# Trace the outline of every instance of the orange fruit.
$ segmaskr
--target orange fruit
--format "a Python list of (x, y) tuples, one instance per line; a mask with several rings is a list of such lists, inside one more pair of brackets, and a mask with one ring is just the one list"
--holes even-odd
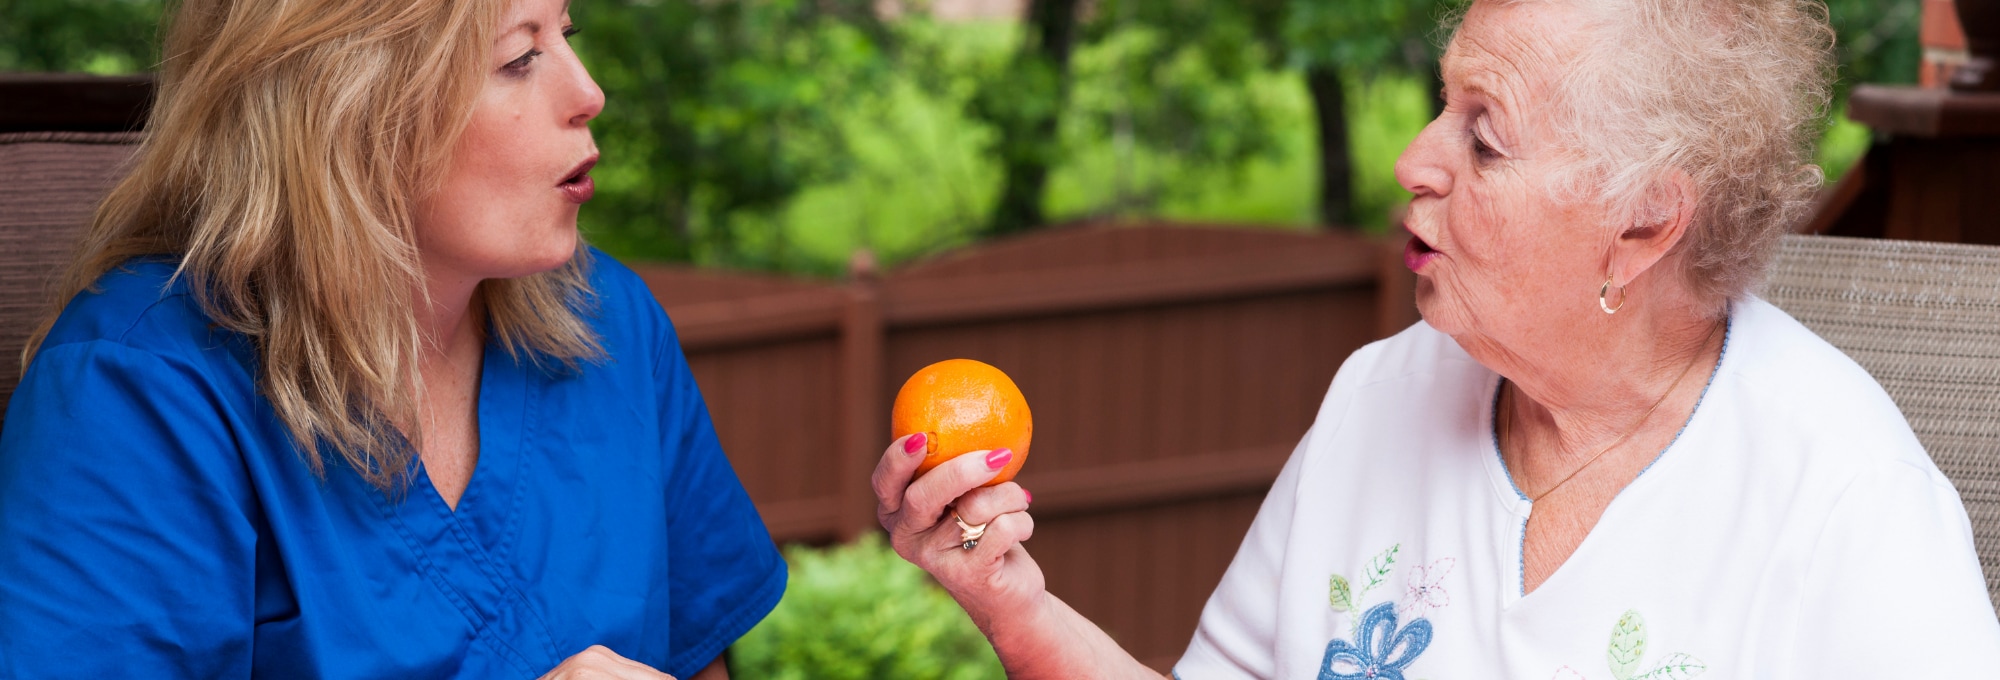
[(1028, 457), (1033, 421), (1023, 394), (1006, 374), (993, 366), (975, 360), (954, 359), (929, 365), (913, 374), (898, 392), (892, 410), (892, 440), (920, 432), (927, 434), (926, 455), (916, 472), (919, 477), (945, 461), (970, 452), (1004, 448), (1012, 450), (1012, 458), (993, 480), (983, 486), (997, 485), (1013, 479)]

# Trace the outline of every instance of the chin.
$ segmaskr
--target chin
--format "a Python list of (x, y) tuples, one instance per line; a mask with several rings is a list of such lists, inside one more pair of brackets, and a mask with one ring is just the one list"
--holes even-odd
[(1459, 324), (1455, 323), (1456, 315), (1450, 313), (1448, 307), (1437, 287), (1431, 280), (1425, 277), (1418, 277), (1415, 288), (1415, 300), (1420, 318), (1433, 328), (1447, 335), (1455, 335), (1459, 328)]
[(577, 239), (571, 238), (559, 249), (552, 249), (539, 253), (532, 260), (528, 267), (532, 269), (531, 274), (537, 274), (555, 270), (564, 266), (577, 256)]
[(505, 256), (505, 275), (497, 278), (516, 278), (549, 272), (565, 266), (577, 255), (578, 237), (573, 229), (563, 238), (555, 238), (523, 248)]

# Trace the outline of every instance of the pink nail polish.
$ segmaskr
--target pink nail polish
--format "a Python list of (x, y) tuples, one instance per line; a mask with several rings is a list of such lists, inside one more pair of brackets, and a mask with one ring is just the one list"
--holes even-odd
[(906, 438), (903, 447), (906, 454), (915, 454), (924, 450), (927, 442), (927, 437), (925, 433), (917, 433)]
[(998, 470), (1006, 466), (1012, 457), (1012, 453), (1010, 449), (1003, 448), (991, 451), (986, 458), (986, 462), (990, 469)]
[(1032, 504), (1032, 493), (1024, 488), (1023, 491), (1025, 499), (1027, 503)]

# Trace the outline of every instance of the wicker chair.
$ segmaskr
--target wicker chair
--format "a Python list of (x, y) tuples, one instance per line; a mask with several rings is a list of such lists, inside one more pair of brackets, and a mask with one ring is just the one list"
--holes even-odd
[(78, 235), (95, 205), (119, 176), (139, 137), (135, 133), (26, 132), (0, 134), (0, 419), (21, 375), (20, 356), (27, 334), (49, 308), (52, 285), (69, 258)]
[(1940, 469), (1954, 482), (1968, 510), (1991, 597), (2000, 605), (2000, 247), (1819, 236), (1787, 236), (1762, 295), (1855, 359), (1887, 389)]

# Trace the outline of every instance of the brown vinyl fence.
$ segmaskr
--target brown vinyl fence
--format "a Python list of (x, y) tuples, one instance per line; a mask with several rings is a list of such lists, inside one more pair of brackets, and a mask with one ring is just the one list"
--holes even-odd
[(1308, 426), (1335, 371), (1352, 350), (1414, 322), (1409, 277), (1394, 246), (1349, 234), (1288, 232), (1236, 228), (1097, 226), (1065, 229), (999, 242), (878, 276), (863, 270), (842, 286), (649, 267), (638, 268), (674, 321), (725, 448), (777, 541), (824, 542), (875, 529), (869, 474), (888, 441), (888, 405), (905, 377), (931, 362), (958, 357), (982, 360), (1009, 372), (1026, 395), (1038, 421), (1029, 462), (1017, 480), (1034, 493), (1035, 535), (1027, 547), (1047, 573), (1049, 590), (1103, 627), (1141, 660), (1162, 670), (1178, 657), (1276, 473)]

